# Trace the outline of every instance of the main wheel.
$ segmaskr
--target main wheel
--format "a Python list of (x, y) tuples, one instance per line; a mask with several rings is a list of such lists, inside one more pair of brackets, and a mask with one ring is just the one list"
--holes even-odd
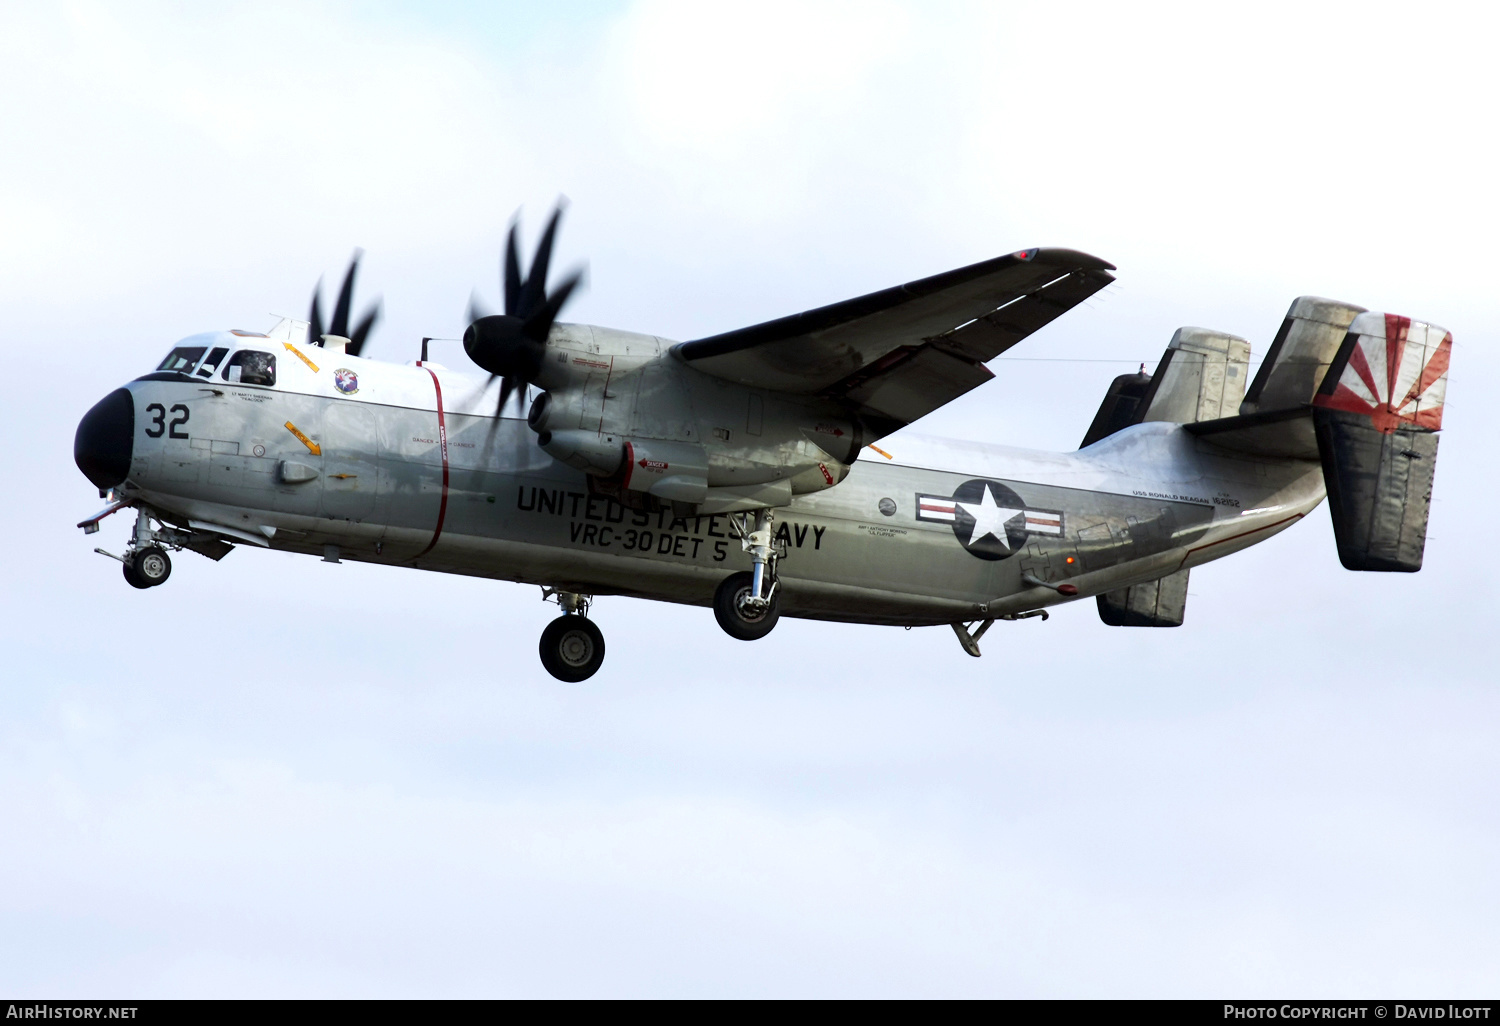
[(581, 615), (569, 614), (553, 620), (544, 630), (540, 639), (539, 650), (541, 661), (549, 673), (559, 680), (572, 683), (586, 680), (599, 670), (605, 655), (605, 644), (602, 633), (594, 623)]
[(779, 596), (773, 594), (771, 604), (761, 609), (746, 608), (744, 604), (751, 594), (753, 575), (749, 572), (738, 572), (726, 578), (717, 589), (714, 598), (714, 612), (720, 627), (734, 639), (750, 641), (764, 637), (774, 628), (779, 618)]
[(140, 550), (133, 559), (131, 565), (136, 578), (143, 582), (143, 587), (153, 587), (165, 583), (171, 572), (171, 562), (165, 550), (158, 546), (153, 545)]

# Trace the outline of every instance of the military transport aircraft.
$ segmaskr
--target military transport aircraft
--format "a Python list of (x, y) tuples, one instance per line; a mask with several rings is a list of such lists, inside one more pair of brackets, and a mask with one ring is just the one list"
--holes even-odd
[[(172, 570), (168, 552), (188, 549), (215, 560), (246, 546), (537, 584), (564, 612), (542, 632), (541, 662), (559, 680), (583, 681), (602, 665), (605, 640), (588, 613), (592, 597), (609, 593), (712, 607), (722, 629), (740, 640), (763, 638), (782, 616), (903, 626), (950, 624), (970, 656), (994, 621), (1047, 616), (1047, 607), (1092, 596), (1106, 625), (1162, 627), (1182, 624), (1190, 569), (1277, 535), (1328, 497), (1341, 561), (1349, 570), (1416, 571), (1421, 565), (1452, 339), (1441, 327), (1322, 298), (1296, 299), (1248, 389), (1249, 342), (1193, 326), (1177, 330), (1155, 372), (1115, 378), (1077, 452), (1054, 454), (979, 442), (904, 443), (895, 457), (879, 449), (881, 439), (992, 378), (987, 363), (1112, 281), (1112, 264), (1072, 249), (1029, 249), (790, 317), (687, 342), (555, 320), (580, 277), (545, 288), (559, 213), (554, 212), (524, 277), (513, 225), (503, 262), (503, 314), (472, 307), (463, 347), (485, 377), (421, 359), (401, 366), (360, 356), (379, 310), (349, 329), (357, 253), (326, 329), (316, 291), (308, 321), (284, 319), (266, 333), (230, 330), (183, 338), (154, 370), (106, 396), (81, 419), (74, 460), (109, 504), (79, 525), (90, 534), (113, 512), (135, 509), (134, 527), (119, 559), (133, 588), (160, 586)], [(534, 393), (524, 420), (505, 409)]]

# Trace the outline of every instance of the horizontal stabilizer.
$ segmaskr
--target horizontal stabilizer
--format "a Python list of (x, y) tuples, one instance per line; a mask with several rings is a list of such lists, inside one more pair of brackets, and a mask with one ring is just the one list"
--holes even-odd
[(1294, 408), (1255, 413), (1186, 425), (1187, 431), (1221, 448), (1246, 455), (1276, 458), (1318, 460), (1320, 456), (1312, 421), (1312, 407), (1305, 404)]

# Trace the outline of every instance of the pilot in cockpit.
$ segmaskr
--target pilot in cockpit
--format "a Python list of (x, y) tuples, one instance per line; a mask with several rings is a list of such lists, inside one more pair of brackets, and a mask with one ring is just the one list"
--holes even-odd
[(253, 350), (241, 350), (231, 358), (223, 373), (223, 380), (251, 385), (275, 386), (275, 355)]

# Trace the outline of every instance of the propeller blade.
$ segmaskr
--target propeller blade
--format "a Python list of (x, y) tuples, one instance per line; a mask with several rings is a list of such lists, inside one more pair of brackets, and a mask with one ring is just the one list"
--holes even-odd
[(489, 310), (476, 290), (471, 293), (467, 314), (467, 321), (471, 326), (474, 322), (490, 315)]
[(551, 295), (545, 299), (540, 309), (532, 316), (525, 321), (521, 329), (522, 335), (538, 342), (545, 342), (557, 315), (572, 293), (581, 282), (583, 275), (580, 271), (565, 279)]
[(561, 202), (554, 210), (539, 243), (527, 277), (522, 287), (520, 303), (516, 315), (528, 320), (546, 300), (546, 281), (557, 228), (562, 210)]
[(522, 286), (520, 272), (517, 240), (518, 223), (513, 221), (509, 232), (504, 262), (502, 279), (504, 300), (504, 313), (514, 316), (520, 316), (518, 311)]
[(321, 339), (326, 333), (323, 326), (320, 307), (320, 296), (322, 284), (322, 279), (320, 278), (312, 297), (309, 315), (309, 328), (308, 341), (315, 345), (322, 345)]
[(499, 417), (512, 392), (516, 393), (518, 406), (524, 414), (527, 398), (525, 386), (538, 377), (546, 350), (546, 342), (557, 315), (582, 280), (582, 272), (576, 272), (563, 281), (551, 297), (547, 295), (546, 281), (560, 218), (566, 202), (560, 199), (541, 237), (530, 270), (523, 280), (519, 252), (519, 216), (511, 222), (502, 262), (502, 281), (506, 313), (488, 314), (477, 293), (471, 295), (468, 313), (469, 323), (463, 335), (464, 351), (477, 366), (504, 378), (496, 413)]
[(363, 254), (362, 250), (357, 249), (352, 258), (340, 291), (328, 333), (340, 337), (349, 338), (349, 318), (351, 310), (353, 289), (359, 262)]
[[(503, 404), (504, 400), (503, 396), (497, 403), (494, 416), (489, 429), (489, 436), (492, 440), (495, 432), (503, 411)], [(489, 377), (486, 383), (485, 387), (486, 391), (498, 375), (492, 373)]]
[(345, 351), (354, 356), (360, 355), (368, 336), (382, 315), (382, 305), (378, 299), (348, 337), (350, 341)]

